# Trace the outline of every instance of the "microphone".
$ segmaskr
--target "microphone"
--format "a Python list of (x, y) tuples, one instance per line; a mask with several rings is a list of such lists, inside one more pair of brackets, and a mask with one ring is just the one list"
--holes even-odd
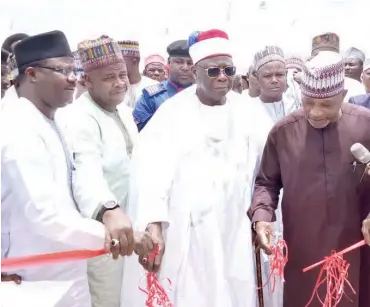
[(358, 143), (356, 143), (351, 146), (350, 150), (353, 156), (360, 162), (368, 167), (370, 167), (369, 162), (370, 164), (370, 154), (369, 150), (365, 148), (362, 144)]

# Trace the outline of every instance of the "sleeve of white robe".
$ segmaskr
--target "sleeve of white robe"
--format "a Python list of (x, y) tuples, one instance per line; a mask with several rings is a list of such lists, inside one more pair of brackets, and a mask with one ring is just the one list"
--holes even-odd
[(91, 116), (83, 114), (79, 114), (78, 121), (71, 137), (72, 143), (75, 169), (73, 173), (73, 192), (75, 200), (83, 216), (95, 219), (102, 206), (106, 203), (111, 201), (118, 202), (115, 196), (110, 189), (108, 184), (103, 175), (103, 157), (102, 159), (103, 145), (101, 139), (101, 133), (100, 128), (96, 120)]
[(24, 215), (30, 222), (35, 232), (53, 241), (81, 249), (99, 249), (104, 247), (105, 228), (101, 223), (87, 218), (82, 218), (78, 211), (68, 208), (63, 211), (63, 205), (57, 203), (63, 200), (59, 198), (60, 191), (60, 187), (55, 184), (53, 176), (53, 170), (50, 164), (50, 155), (43, 140), (35, 136), (30, 136), (25, 134), (21, 142), (19, 141), (14, 144), (7, 145), (2, 148), (2, 173), (7, 184), (15, 189), (17, 194), (17, 199), (20, 204), (24, 204)]

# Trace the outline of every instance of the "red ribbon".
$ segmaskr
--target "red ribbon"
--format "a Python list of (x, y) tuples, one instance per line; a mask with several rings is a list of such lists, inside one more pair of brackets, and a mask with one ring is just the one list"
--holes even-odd
[(102, 255), (106, 253), (104, 249), (97, 250), (76, 250), (54, 253), (44, 254), (13, 258), (1, 259), (1, 271), (4, 272), (14, 271), (30, 267), (48, 265), (55, 264), (63, 262), (68, 262), (88, 259)]
[(288, 260), (288, 248), (286, 242), (282, 239), (278, 239), (276, 244), (271, 246), (272, 251), (272, 255), (269, 257), (270, 271), (268, 279), (262, 287), (262, 288), (266, 286), (271, 280), (273, 285), (272, 287), (271, 292), (272, 293), (275, 291), (276, 283), (278, 276), (283, 282), (285, 281), (284, 276), (284, 271), (286, 264)]
[[(150, 273), (146, 273), (147, 286), (145, 290), (139, 286), (139, 290), (143, 292), (147, 295), (147, 299), (144, 306), (151, 307), (161, 306), (166, 307), (173, 307), (173, 305), (170, 301), (168, 296), (165, 290), (158, 279), (157, 275), (151, 271)], [(157, 256), (159, 252), (158, 246), (153, 253), (149, 255), (147, 261), (152, 260)], [(171, 286), (171, 280), (167, 279), (167, 280)]]
[[(363, 240), (339, 252), (332, 251), (331, 256), (327, 257), (323, 260), (303, 269), (304, 273), (322, 264), (323, 265), (321, 269), (313, 291), (313, 293), (309, 301), (305, 307), (310, 305), (315, 297), (319, 300), (323, 307), (336, 307), (340, 302), (343, 296), (346, 295), (343, 287), (348, 286), (353, 293), (357, 294), (348, 280), (348, 272), (350, 265), (348, 262), (343, 259), (343, 255), (366, 244), (364, 240)], [(318, 293), (319, 288), (325, 284), (326, 288), (326, 295), (323, 300)]]

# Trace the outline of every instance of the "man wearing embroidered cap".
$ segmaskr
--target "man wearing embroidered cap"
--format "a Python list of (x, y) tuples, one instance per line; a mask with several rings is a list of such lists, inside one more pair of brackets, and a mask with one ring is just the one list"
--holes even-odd
[[(226, 33), (219, 29), (192, 33), (188, 40), (190, 54), (194, 63), (192, 70), (195, 77), (196, 84), (171, 98), (162, 105), (142, 132), (133, 156), (133, 188), (130, 192), (134, 195), (131, 214), (136, 217), (135, 224), (143, 228), (149, 227), (163, 243), (156, 258), (146, 262), (138, 257), (145, 270), (159, 272), (160, 281), (170, 277), (172, 289), (167, 292), (174, 306), (211, 307), (233, 307), (256, 306), (256, 290), (252, 248), (251, 243), (251, 224), (244, 212), (250, 202), (255, 170), (265, 139), (260, 136), (264, 119), (255, 110), (253, 105), (244, 103), (241, 95), (231, 90), (236, 69), (233, 63), (230, 42)], [(144, 306), (145, 296), (134, 297), (135, 288), (145, 272), (140, 272), (135, 264), (127, 262), (127, 271), (130, 263), (131, 274), (125, 275), (124, 292), (122, 306)], [(166, 248), (163, 255), (163, 244)]]
[(360, 50), (354, 47), (351, 47), (345, 54), (345, 76), (361, 82), (361, 75), (363, 70), (363, 66), (365, 59), (365, 54)]
[(118, 41), (119, 46), (126, 64), (129, 82), (128, 91), (125, 97), (123, 104), (125, 104), (131, 108), (134, 108), (137, 100), (141, 95), (144, 88), (157, 84), (157, 82), (145, 76), (142, 76), (139, 69), (140, 59), (140, 55), (139, 42), (135, 41)]
[[(137, 137), (137, 129), (132, 117), (131, 109), (125, 105), (118, 107), (122, 102), (127, 91), (128, 82), (126, 66), (122, 53), (117, 43), (107, 36), (103, 36), (97, 39), (83, 41), (78, 46), (87, 90), (74, 104), (74, 117), (76, 121), (71, 136), (74, 160), (73, 185), (73, 195), (83, 217), (99, 220), (106, 225), (112, 237), (120, 242), (127, 255), (131, 255), (134, 245), (134, 239), (130, 220), (125, 212), (127, 203), (130, 174), (130, 163), (131, 153)], [(88, 277), (93, 307), (116, 307), (120, 305), (121, 288), (123, 269), (123, 258), (113, 260), (104, 256), (88, 260)]]
[(145, 60), (145, 66), (143, 74), (148, 77), (160, 82), (162, 82), (166, 80), (166, 72), (165, 67), (166, 63), (164, 58), (160, 55), (156, 54), (155, 54), (148, 56)]
[[(334, 33), (326, 33), (319, 35), (315, 36), (312, 41), (312, 47), (311, 56), (316, 56), (319, 52), (324, 51), (330, 51), (338, 53), (340, 52), (340, 40), (338, 35)], [(365, 94), (365, 92), (361, 82), (352, 78), (345, 76), (345, 89), (347, 90), (347, 94), (344, 99), (344, 102), (348, 102), (350, 97)]]
[(141, 96), (137, 102), (133, 112), (133, 115), (139, 131), (141, 131), (162, 103), (179, 92), (193, 84), (193, 76), (191, 71), (191, 67), (193, 63), (190, 57), (186, 40), (180, 40), (172, 43), (166, 48), (169, 56), (169, 78), (168, 80), (144, 89)]
[[(366, 242), (370, 244), (370, 219), (367, 217), (370, 211), (370, 191), (368, 187), (370, 183), (370, 177), (363, 177), (364, 165), (353, 166), (354, 159), (349, 148), (358, 141), (370, 149), (370, 112), (363, 108), (349, 104), (342, 104), (346, 92), (344, 85), (344, 61), (338, 53), (327, 51), (322, 51), (304, 66), (301, 88), (303, 107), (282, 119), (271, 130), (264, 150), (259, 173), (256, 180), (252, 205), (249, 212), (260, 245), (267, 253), (271, 253), (270, 245), (271, 235), (274, 231), (273, 227), (280, 189), (284, 188), (282, 204), (284, 227), (284, 237), (289, 249), (289, 259), (285, 269), (284, 300), (284, 307), (297, 306), (305, 306), (310, 300), (318, 275), (318, 269), (303, 273), (302, 269), (322, 259), (334, 250), (339, 251), (365, 238)], [(350, 264), (348, 279), (357, 293), (346, 292), (350, 300), (343, 299), (338, 306), (355, 307), (369, 306), (369, 258), (360, 260), (361, 249), (347, 254), (345, 258)], [(323, 306), (315, 298), (310, 306), (315, 307)], [(361, 277), (360, 285), (360, 271), (366, 272)]]

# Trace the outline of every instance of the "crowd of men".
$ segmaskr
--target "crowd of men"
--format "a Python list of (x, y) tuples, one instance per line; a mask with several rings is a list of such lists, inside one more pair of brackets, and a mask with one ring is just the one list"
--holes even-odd
[[(167, 47), (168, 60), (155, 53), (145, 59), (144, 72), (140, 71), (140, 49), (137, 41), (117, 41), (106, 35), (79, 43), (73, 52), (63, 32), (54, 31), (31, 36), (21, 33), (6, 38), (1, 51), (1, 129), (2, 133), (1, 184), (1, 259), (74, 250), (106, 250), (107, 254), (92, 259), (21, 268), (1, 274), (2, 281), (18, 285), (42, 281), (72, 283), (53, 306), (68, 307), (111, 307), (144, 306), (147, 296), (138, 287), (145, 288), (145, 272), (155, 272), (175, 307), (261, 307), (262, 298), (266, 307), (304, 307), (310, 298), (316, 282), (318, 271), (302, 272), (303, 268), (363, 239), (370, 245), (370, 178), (365, 173), (367, 166), (356, 161), (349, 149), (356, 142), (370, 149), (370, 63), (362, 51), (354, 47), (340, 55), (340, 38), (334, 33), (324, 33), (313, 38), (311, 56), (287, 56), (279, 46), (268, 46), (257, 52), (246, 74), (238, 74), (234, 64), (229, 37), (224, 31), (214, 29), (190, 33), (188, 39), (175, 41)], [(348, 279), (355, 291), (342, 300), (338, 307), (370, 307), (370, 250), (367, 246), (345, 255), (350, 267)], [(257, 290), (256, 249), (262, 248), (262, 283), (266, 282), (270, 273), (269, 258), (274, 243), (282, 236), (289, 247), (289, 258), (285, 270), (285, 282), (279, 281), (273, 292), (269, 283), (260, 294)], [(318, 300), (312, 302), (311, 307), (323, 306)], [(36, 294), (28, 300), (41, 301)]]

